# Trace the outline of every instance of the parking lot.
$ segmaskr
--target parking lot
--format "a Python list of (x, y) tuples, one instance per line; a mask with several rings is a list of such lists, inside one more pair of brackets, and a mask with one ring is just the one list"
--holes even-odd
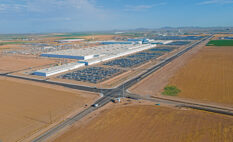
[(174, 47), (162, 47), (158, 48), (154, 48), (141, 52), (131, 55), (127, 56), (123, 58), (117, 59), (104, 63), (103, 65), (110, 66), (115, 66), (125, 68), (129, 68), (134, 67), (140, 65), (149, 61), (157, 58), (161, 56), (167, 52), (170, 52), (176, 48)]
[(59, 76), (58, 78), (66, 79), (84, 82), (92, 83), (94, 84), (102, 82), (108, 79), (116, 76), (130, 69), (135, 67), (146, 63), (152, 60), (156, 59), (164, 54), (172, 51), (178, 47), (171, 47), (167, 46), (169, 47), (158, 47), (146, 50), (133, 54), (124, 57), (109, 61), (103, 63), (98, 66), (89, 67), (71, 72), (64, 75)]
[(97, 67), (89, 67), (81, 70), (77, 70), (73, 72), (65, 74), (66, 75), (59, 76), (59, 78), (65, 79), (69, 79), (73, 80), (86, 82), (93, 83), (98, 83), (118, 74), (119, 74), (124, 71), (123, 70), (114, 68)]
[(192, 42), (188, 41), (175, 41), (173, 42), (172, 42), (166, 45), (186, 45)]
[(155, 40), (199, 40), (205, 37), (203, 36), (159, 36), (152, 38)]

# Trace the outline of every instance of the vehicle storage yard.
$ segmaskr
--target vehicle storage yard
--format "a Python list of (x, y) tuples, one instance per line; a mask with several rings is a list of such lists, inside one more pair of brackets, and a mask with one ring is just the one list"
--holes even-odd
[(33, 134), (54, 124), (64, 119), (73, 112), (76, 112), (84, 109), (85, 104), (91, 104), (94, 100), (98, 98), (97, 94), (86, 92), (68, 89), (61, 87), (32, 82), (15, 79), (0, 77), (0, 88), (1, 92), (0, 99), (0, 112), (1, 110), (0, 119), (0, 141), (7, 142), (18, 141), (28, 137)]
[(54, 140), (54, 142), (75, 141), (90, 142), (88, 141), (103, 142), (120, 142), (127, 142), (131, 141), (138, 142), (171, 141), (175, 142), (182, 141), (197, 141), (201, 142), (226, 141), (232, 141), (233, 139), (232, 131), (233, 127), (233, 122), (232, 117), (229, 117), (211, 113), (194, 110), (184, 110), (176, 108), (163, 107), (152, 105), (139, 104), (139, 103), (132, 105), (125, 105), (131, 102), (122, 102), (121, 104), (110, 106), (106, 108), (95, 114), (94, 113), (87, 117), (82, 121), (78, 122), (72, 127), (68, 129)]
[(78, 70), (70, 73), (64, 74), (66, 75), (59, 76), (59, 78), (66, 79), (71, 79), (73, 80), (87, 82), (85, 81), (92, 83), (97, 83), (104, 80), (111, 78), (113, 76), (117, 76), (115, 75), (122, 73), (120, 72), (124, 72), (122, 70), (113, 68), (96, 67), (89, 67), (82, 70)]
[[(96, 73), (87, 73), (86, 69), (88, 66), (87, 67), (83, 67), (77, 70), (68, 72), (64, 75), (61, 75), (57, 77), (51, 78), (54, 80), (58, 80), (64, 82), (71, 82), (75, 84), (77, 83), (81, 83), (90, 86), (94, 86), (92, 85), (99, 86), (109, 88), (109, 86), (113, 87), (121, 82), (128, 79), (128, 77), (133, 77), (150, 66), (157, 62), (158, 58), (165, 56), (173, 51), (177, 51), (178, 47), (156, 47), (154, 48), (153, 48), (125, 56), (117, 59), (101, 63), (93, 67), (95, 67), (106, 68), (104, 69), (112, 68), (113, 70), (117, 70), (117, 73), (111, 75), (111, 77), (108, 75), (106, 76), (100, 72), (99, 77), (96, 77)], [(80, 74), (82, 72), (86, 72), (84, 75), (84, 73)], [(95, 79), (99, 78), (98, 81)], [(79, 82), (73, 82), (75, 81), (73, 80), (77, 81)], [(90, 83), (88, 84), (85, 83)]]

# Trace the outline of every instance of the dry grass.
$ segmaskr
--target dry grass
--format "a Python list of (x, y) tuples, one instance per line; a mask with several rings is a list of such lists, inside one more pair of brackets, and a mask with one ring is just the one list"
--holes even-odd
[(165, 142), (183, 142), (191, 141), (206, 142), (229, 142), (233, 141), (233, 121), (232, 117), (203, 112), (200, 111), (188, 110), (185, 111), (171, 108), (154, 106), (150, 105), (135, 105), (133, 106), (119, 107), (102, 111), (99, 115), (90, 121), (84, 124), (79, 125), (75, 125), (54, 141), (57, 142), (78, 142), (76, 141), (85, 142), (153, 142), (160, 141)]
[(168, 83), (170, 78), (181, 68), (196, 54), (198, 53), (207, 42), (204, 42), (204, 43), (192, 49), (188, 52), (181, 56), (182, 57), (177, 58), (165, 66), (144, 79), (133, 86), (129, 89), (129, 91), (136, 94), (145, 95), (151, 95), (151, 96), (160, 94), (162, 88), (163, 89)]
[(233, 105), (233, 86), (232, 88), (233, 82), (233, 47), (206, 47), (198, 54), (187, 64), (180, 70), (175, 75), (170, 81), (169, 85), (170, 84), (177, 86), (181, 90), (180, 97), (189, 98), (207, 101), (225, 104)]
[(17, 71), (30, 68), (30, 67), (34, 67), (46, 65), (51, 64), (56, 62), (56, 60), (47, 59), (43, 58), (39, 58), (26, 56), (0, 56), (0, 73), (10, 72), (15, 71)]
[(97, 96), (89, 94), (91, 93), (80, 92), (76, 92), (56, 90), (55, 89), (38, 86), (33, 83), (24, 81), (20, 83), (20, 80), (14, 81), (11, 79), (1, 77), (0, 80), (0, 116), (0, 140), (4, 142), (10, 142), (22, 139), (32, 134), (41, 129), (46, 127), (68, 115), (72, 111), (81, 109), (84, 105), (93, 101)]
[(115, 35), (93, 35), (89, 36), (82, 36), (78, 38), (83, 38), (89, 40), (111, 40), (115, 37), (117, 36)]
[(217, 40), (221, 37), (226, 37), (231, 36), (229, 37), (233, 36), (233, 34), (215, 34), (213, 38), (213, 40)]

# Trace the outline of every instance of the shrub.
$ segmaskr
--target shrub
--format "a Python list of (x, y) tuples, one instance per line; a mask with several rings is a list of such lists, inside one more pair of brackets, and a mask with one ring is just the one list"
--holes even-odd
[(177, 88), (175, 87), (177, 86), (167, 86), (163, 89), (165, 90), (161, 93), (164, 95), (172, 96), (176, 96), (177, 94), (181, 92), (181, 90)]

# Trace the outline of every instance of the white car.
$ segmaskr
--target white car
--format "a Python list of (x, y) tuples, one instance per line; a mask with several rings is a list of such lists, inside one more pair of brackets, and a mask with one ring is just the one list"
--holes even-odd
[(100, 106), (97, 104), (92, 105), (95, 107), (96, 107)]

